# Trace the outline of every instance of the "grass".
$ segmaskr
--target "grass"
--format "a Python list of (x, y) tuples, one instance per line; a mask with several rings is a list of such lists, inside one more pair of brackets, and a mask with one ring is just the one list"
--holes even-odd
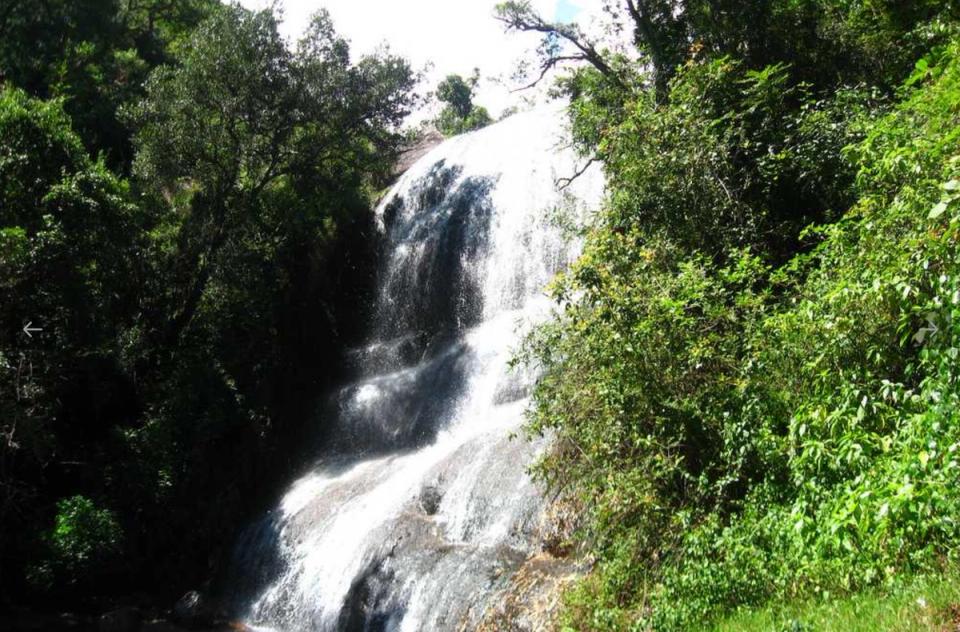
[(960, 571), (944, 575), (915, 577), (901, 583), (899, 587), (889, 591), (870, 591), (827, 601), (801, 602), (787, 605), (779, 604), (756, 610), (742, 611), (713, 626), (713, 632), (875, 632), (949, 631), (960, 630)]

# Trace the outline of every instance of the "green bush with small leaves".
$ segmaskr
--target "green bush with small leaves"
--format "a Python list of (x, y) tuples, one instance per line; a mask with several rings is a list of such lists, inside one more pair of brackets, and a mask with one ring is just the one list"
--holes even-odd
[(530, 416), (530, 431), (556, 434), (556, 447), (537, 466), (542, 480), (580, 501), (587, 515), (579, 537), (597, 561), (592, 572), (565, 596), (564, 628), (580, 630), (694, 629), (734, 610), (779, 600), (828, 599), (874, 586), (892, 586), (905, 575), (942, 570), (956, 562), (960, 536), (960, 123), (960, 43), (934, 48), (892, 99), (866, 87), (843, 88), (830, 95), (812, 93), (781, 64), (753, 72), (728, 57), (691, 63), (674, 77), (668, 103), (628, 102), (620, 121), (602, 131), (598, 147), (610, 177), (609, 203), (589, 228), (584, 255), (552, 288), (563, 315), (530, 336), (521, 356), (543, 367)]
[(108, 509), (100, 507), (89, 498), (80, 495), (62, 499), (57, 502), (54, 527), (45, 535), (47, 550), (45, 558), (35, 561), (28, 571), (30, 580), (41, 587), (45, 585), (70, 584), (99, 579), (115, 571), (124, 545), (123, 531), (114, 512)]

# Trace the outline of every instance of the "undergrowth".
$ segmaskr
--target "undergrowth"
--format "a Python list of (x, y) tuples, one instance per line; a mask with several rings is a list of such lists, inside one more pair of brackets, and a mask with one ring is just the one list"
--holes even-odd
[[(817, 96), (782, 64), (751, 72), (729, 58), (689, 63), (673, 81), (667, 106), (640, 99), (627, 104), (623, 120), (599, 133), (611, 189), (607, 208), (589, 229), (585, 254), (552, 288), (564, 315), (531, 336), (521, 356), (544, 367), (530, 419), (531, 432), (555, 431), (558, 447), (540, 463), (538, 474), (553, 487), (578, 498), (588, 515), (581, 537), (596, 558), (595, 570), (567, 595), (563, 626), (578, 630), (665, 630), (697, 628), (736, 610), (777, 602), (822, 604), (866, 589), (892, 595), (904, 577), (938, 572), (956, 562), (960, 531), (960, 251), (960, 46), (955, 43), (928, 54), (895, 95), (882, 95), (860, 85)], [(574, 124), (590, 124), (591, 112), (581, 107)]]

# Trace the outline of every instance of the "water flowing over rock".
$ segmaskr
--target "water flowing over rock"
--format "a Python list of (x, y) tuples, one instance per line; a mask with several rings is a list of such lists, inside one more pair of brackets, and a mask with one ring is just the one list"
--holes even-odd
[(313, 471), (294, 483), (273, 513), (248, 532), (238, 548), (242, 573), (258, 587), (247, 606), (246, 621), (260, 630), (452, 630), (476, 628), (491, 603), (508, 588), (518, 568), (539, 553), (538, 531), (545, 503), (526, 470), (546, 444), (510, 437), (520, 429), (534, 375), (509, 371), (508, 362), (521, 334), (548, 315), (551, 305), (543, 291), (550, 278), (574, 259), (579, 249), (553, 221), (557, 208), (581, 218), (602, 197), (603, 181), (596, 169), (587, 172), (561, 193), (555, 180), (574, 174), (578, 163), (562, 134), (562, 111), (548, 109), (517, 115), (491, 127), (443, 142), (406, 172), (377, 209), (385, 249), (369, 343), (352, 354), (355, 380), (333, 395), (325, 420), (324, 451)]

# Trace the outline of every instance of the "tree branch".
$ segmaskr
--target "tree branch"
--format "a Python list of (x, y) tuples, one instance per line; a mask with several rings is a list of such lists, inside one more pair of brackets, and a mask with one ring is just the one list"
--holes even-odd
[[(588, 62), (597, 70), (620, 87), (626, 87), (622, 77), (607, 64), (603, 57), (591, 42), (587, 41), (579, 30), (574, 26), (550, 23), (544, 20), (530, 9), (529, 4), (525, 3), (519, 4), (509, 3), (498, 11), (496, 19), (505, 24), (508, 30), (512, 29), (522, 32), (535, 32), (558, 37), (564, 40), (581, 52), (574, 58)], [(542, 64), (548, 69), (556, 65), (551, 61), (557, 57), (552, 57)]]
[(574, 181), (585, 173), (589, 167), (599, 160), (595, 155), (589, 159), (583, 166), (574, 173), (574, 175), (568, 178), (559, 178), (554, 183), (557, 187), (559, 191), (562, 191), (569, 187)]
[(566, 56), (561, 56), (553, 57), (544, 62), (541, 67), (541, 71), (538, 77), (530, 83), (520, 87), (512, 89), (510, 92), (518, 92), (536, 87), (543, 79), (550, 70), (559, 64), (565, 61), (582, 61), (586, 59), (581, 55), (570, 55)]

